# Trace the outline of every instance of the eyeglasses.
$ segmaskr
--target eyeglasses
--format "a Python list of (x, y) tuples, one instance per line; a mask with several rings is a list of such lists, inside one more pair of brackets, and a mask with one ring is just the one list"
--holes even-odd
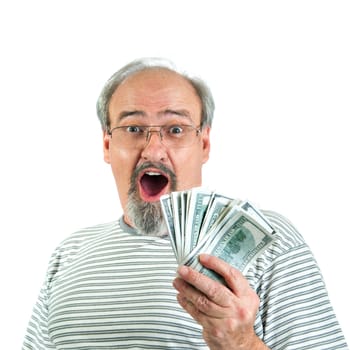
[(127, 148), (131, 149), (136, 148), (142, 148), (150, 141), (152, 133), (158, 133), (160, 139), (164, 146), (171, 148), (182, 148), (191, 146), (201, 131), (201, 128), (190, 125), (155, 125), (145, 126), (131, 125), (129, 126), (119, 126), (107, 131), (113, 141), (114, 145), (123, 148)]

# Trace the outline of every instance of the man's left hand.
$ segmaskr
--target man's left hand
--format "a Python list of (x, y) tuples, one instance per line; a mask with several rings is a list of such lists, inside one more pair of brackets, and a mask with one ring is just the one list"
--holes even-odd
[(201, 264), (207, 268), (214, 271), (223, 277), (226, 283), (226, 286), (186, 266), (179, 267), (178, 272), (179, 276), (174, 281), (174, 286), (179, 293), (177, 298), (179, 303), (203, 328), (203, 337), (210, 348), (216, 350), (223, 349), (227, 350), (232, 349), (268, 349), (256, 335), (254, 329), (254, 324), (260, 301), (257, 295), (251, 287), (246, 279), (239, 271), (228, 264), (224, 261), (214, 256), (203, 254), (200, 257)]

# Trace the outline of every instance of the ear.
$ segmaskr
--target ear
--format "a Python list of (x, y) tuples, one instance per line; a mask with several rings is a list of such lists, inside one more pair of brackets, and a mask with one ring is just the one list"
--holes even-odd
[(207, 162), (209, 158), (210, 150), (210, 127), (204, 127), (201, 133), (202, 137), (202, 141), (203, 157), (202, 162), (203, 164)]
[(104, 132), (103, 130), (103, 147), (104, 161), (109, 164), (110, 162), (110, 137), (105, 130)]

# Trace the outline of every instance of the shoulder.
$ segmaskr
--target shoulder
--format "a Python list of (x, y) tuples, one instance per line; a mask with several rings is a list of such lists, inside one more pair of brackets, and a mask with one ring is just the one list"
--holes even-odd
[(282, 215), (272, 211), (263, 210), (262, 212), (270, 223), (274, 229), (272, 244), (260, 255), (252, 265), (248, 272), (248, 278), (254, 285), (259, 284), (266, 278), (270, 280), (274, 278), (279, 278), (284, 279), (288, 276), (298, 275), (303, 278), (309, 277), (312, 270), (316, 275), (320, 273), (317, 263), (309, 247), (300, 233), (291, 221)]
[(119, 221), (113, 221), (111, 222), (105, 223), (83, 228), (70, 234), (66, 239), (62, 241), (57, 248), (55, 253), (67, 255), (73, 255), (77, 252), (84, 248), (89, 246), (97, 241), (101, 240), (120, 231)]
[(282, 253), (288, 251), (293, 248), (306, 244), (304, 239), (292, 222), (284, 216), (276, 212), (267, 210), (263, 210), (262, 212), (275, 230), (274, 237), (275, 242), (278, 246)]
[(107, 235), (120, 229), (119, 221), (114, 221), (110, 222), (87, 227), (78, 230), (69, 235), (58, 247), (65, 249), (69, 247), (80, 247), (90, 241), (97, 239), (102, 236)]
[(111, 236), (121, 231), (119, 220), (87, 227), (83, 228), (72, 233), (64, 240), (60, 243), (54, 251), (51, 257), (47, 273), (47, 279), (46, 284), (49, 286), (56, 275), (73, 261), (75, 257), (83, 251), (87, 250), (91, 247), (95, 246), (99, 241), (104, 240)]
[[(300, 345), (304, 349), (325, 349), (346, 348), (343, 336), (331, 305), (324, 280), (318, 265), (309, 247), (293, 224), (285, 217), (277, 213), (269, 211), (263, 211), (263, 213), (275, 230), (273, 243), (263, 252), (249, 269), (247, 279), (260, 298), (260, 306), (255, 326), (256, 332), (270, 348), (287, 348)], [(332, 329), (332, 332), (324, 332), (325, 329)]]

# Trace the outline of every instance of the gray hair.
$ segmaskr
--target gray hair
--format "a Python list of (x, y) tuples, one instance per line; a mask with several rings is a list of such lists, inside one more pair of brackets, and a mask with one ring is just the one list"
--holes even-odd
[(215, 106), (212, 94), (208, 86), (201, 78), (190, 76), (184, 72), (179, 72), (173, 63), (168, 60), (160, 58), (142, 58), (131, 62), (123, 67), (111, 76), (103, 88), (97, 102), (97, 114), (103, 130), (106, 131), (110, 128), (109, 107), (109, 103), (112, 96), (115, 91), (122, 82), (130, 76), (138, 72), (150, 69), (166, 69), (174, 72), (180, 75), (188, 81), (192, 85), (201, 101), (202, 108), (201, 123), (201, 127), (208, 126), (210, 127), (212, 124)]

